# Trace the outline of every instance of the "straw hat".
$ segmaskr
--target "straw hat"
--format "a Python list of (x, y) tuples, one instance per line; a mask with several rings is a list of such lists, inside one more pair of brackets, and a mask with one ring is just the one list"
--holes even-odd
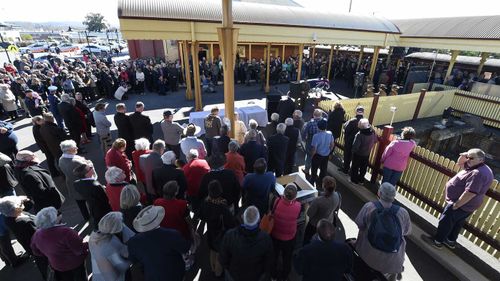
[(187, 133), (191, 131), (194, 132), (194, 136), (198, 135), (200, 133), (201, 129), (200, 127), (192, 123), (189, 123), (184, 129), (183, 134), (186, 135), (187, 135)]
[(146, 232), (154, 229), (159, 226), (163, 218), (164, 218), (165, 212), (164, 208), (159, 206), (149, 206), (140, 211), (134, 220), (133, 223), (134, 228), (139, 232)]

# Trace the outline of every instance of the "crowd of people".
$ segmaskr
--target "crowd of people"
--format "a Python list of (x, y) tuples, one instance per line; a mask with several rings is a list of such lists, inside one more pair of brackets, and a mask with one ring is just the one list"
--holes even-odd
[[(406, 242), (404, 237), (411, 232), (410, 217), (404, 207), (394, 204), (397, 183), (406, 167), (410, 153), (415, 146), (415, 131), (409, 127), (386, 148), (382, 157), (384, 168), (382, 183), (378, 191), (379, 200), (364, 204), (355, 221), (361, 231), (352, 245), (334, 240), (342, 197), (336, 190), (336, 180), (327, 173), (328, 162), (335, 149), (335, 140), (344, 135), (344, 165), (341, 169), (353, 184), (363, 185), (370, 151), (379, 139), (360, 106), (356, 108), (355, 117), (345, 121), (345, 111), (339, 101), (328, 114), (316, 108), (307, 123), (289, 96), (281, 100), (268, 125), (261, 129), (253, 119), (247, 124), (237, 119), (233, 139), (228, 125), (220, 116), (216, 106), (204, 120), (205, 136), (199, 137), (201, 128), (193, 124), (182, 126), (173, 120), (174, 111), (165, 110), (160, 126), (164, 138), (153, 140), (154, 128), (142, 102), (136, 102), (133, 113), (128, 113), (124, 103), (117, 104), (113, 120), (107, 119), (107, 104), (99, 100), (92, 111), (87, 103), (99, 94), (111, 98), (115, 85), (102, 82), (93, 91), (65, 81), (91, 76), (116, 74), (127, 83), (121, 74), (138, 66), (141, 62), (116, 63), (95, 61), (55, 62), (57, 71), (45, 63), (31, 64), (24, 58), (15, 72), (4, 70), (2, 88), (14, 93), (14, 106), (26, 107), (26, 113), (32, 116), (33, 138), (46, 157), (48, 170), (44, 169), (33, 151), (17, 149), (17, 136), (11, 122), (0, 121), (0, 256), (7, 265), (14, 267), (32, 258), (44, 279), (69, 280), (87, 280), (87, 272), (92, 272), (92, 280), (132, 280), (132, 270), (140, 271), (145, 280), (183, 280), (186, 271), (193, 266), (201, 239), (199, 222), (206, 224), (206, 239), (209, 249), (210, 268), (214, 276), (231, 280), (288, 280), (293, 267), (306, 280), (340, 280), (353, 270), (354, 250), (372, 268), (392, 280), (399, 278), (403, 269)], [(492, 172), (484, 163), (484, 151), (473, 149), (461, 155), (458, 163), (465, 168), (447, 183), (447, 205), (433, 243), (437, 247), (454, 247), (458, 234), (466, 218), (479, 207), (492, 179)], [(286, 184), (282, 195), (275, 192), (276, 178), (297, 171), (296, 159), (299, 148), (305, 152), (305, 177), (319, 192), (319, 196), (306, 206), (297, 198), (300, 187), (295, 183)], [(92, 230), (88, 243), (77, 232), (64, 224), (60, 207), (73, 201)], [(92, 159), (86, 159), (82, 146), (97, 137), (106, 166), (104, 186), (98, 179)], [(146, 78), (136, 74), (132, 85), (138, 91), (159, 91)], [(25, 250), (25, 254), (17, 256), (10, 245), (10, 231)], [(297, 220), (304, 211), (308, 217), (303, 240)], [(52, 179), (59, 176), (65, 179), (65, 193)], [(148, 63), (144, 71), (164, 71)], [(113, 138), (110, 129), (114, 122), (118, 138)], [(272, 217), (272, 227), (262, 225)], [(36, 91), (37, 79), (45, 81)], [(91, 268), (86, 268), (86, 259), (90, 256)], [(161, 77), (174, 77), (164, 73)]]

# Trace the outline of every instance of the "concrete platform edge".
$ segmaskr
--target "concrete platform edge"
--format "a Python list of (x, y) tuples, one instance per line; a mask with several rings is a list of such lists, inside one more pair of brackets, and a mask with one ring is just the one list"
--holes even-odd
[[(457, 277), (460, 280), (466, 281), (473, 280), (489, 280), (472, 266), (447, 249), (438, 250), (420, 238), (423, 235), (429, 235), (412, 221), (412, 233), (407, 237), (424, 251)], [(373, 201), (378, 198), (366, 188), (362, 188), (353, 184), (348, 180), (348, 176), (339, 172), (337, 166), (331, 162), (328, 163), (328, 173), (345, 186), (359, 198), (364, 202)], [(409, 212), (413, 212), (416, 216), (421, 216), (423, 211), (417, 205), (398, 194), (396, 201), (404, 206)], [(488, 263), (490, 266), (496, 263)], [(498, 271), (498, 269), (492, 268), (494, 270)], [(488, 259), (494, 259), (493, 257)]]

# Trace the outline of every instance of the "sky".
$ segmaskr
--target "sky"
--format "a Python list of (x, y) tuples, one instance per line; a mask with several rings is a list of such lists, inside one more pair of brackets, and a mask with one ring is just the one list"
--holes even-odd
[[(462, 2), (455, 0), (352, 0), (352, 13), (368, 15), (374, 15), (388, 19), (419, 18), (487, 15), (500, 15), (500, 0), (485, 0), (478, 2)], [(22, 6), (10, 4), (0, 6), (0, 21), (24, 21), (37, 22), (60, 21), (75, 21), (82, 22), (86, 14), (90, 12), (98, 12), (104, 15), (106, 20), (114, 27), (118, 27), (117, 8), (117, 0), (47, 0), (43, 1), (37, 0), (22, 0)], [(328, 8), (333, 12), (348, 13), (350, 0), (294, 0), (305, 7), (324, 10)]]

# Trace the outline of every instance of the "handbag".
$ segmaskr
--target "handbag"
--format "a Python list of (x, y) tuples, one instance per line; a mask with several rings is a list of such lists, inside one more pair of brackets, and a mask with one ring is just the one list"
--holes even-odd
[(281, 196), (275, 203), (271, 211), (263, 216), (262, 218), (259, 226), (261, 230), (269, 234), (272, 232), (274, 225), (274, 213), (276, 208), (278, 204), (281, 199)]

